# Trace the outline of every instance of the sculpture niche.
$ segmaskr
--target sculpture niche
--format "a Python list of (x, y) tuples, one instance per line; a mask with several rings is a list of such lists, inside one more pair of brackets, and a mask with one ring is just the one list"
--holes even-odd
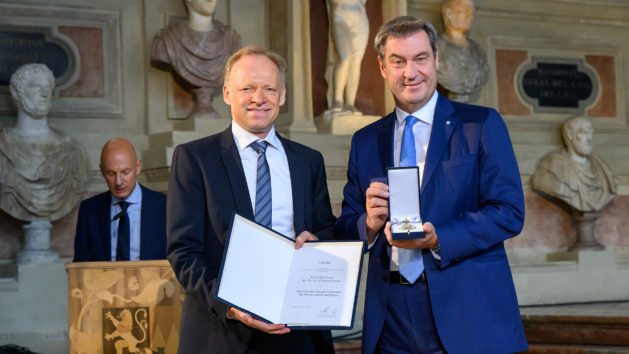
[(349, 114), (358, 115), (362, 114), (355, 105), (360, 79), (361, 64), (367, 45), (369, 33), (369, 24), (365, 7), (366, 0), (328, 0), (328, 11), (330, 22), (330, 28), (333, 45), (329, 49), (329, 62), (333, 64), (333, 70), (326, 75), (329, 87), (328, 92), (328, 111), (334, 114)]
[(49, 249), (51, 223), (69, 213), (79, 201), (88, 181), (89, 171), (86, 157), (81, 147), (73, 138), (59, 130), (49, 127), (47, 117), (50, 110), (54, 83), (53, 73), (43, 64), (27, 64), (18, 68), (10, 77), (10, 94), (18, 109), (17, 121), (15, 127), (8, 127), (0, 129), (0, 208), (8, 214), (17, 219), (31, 222), (23, 226), (25, 234), (25, 247), (17, 256), (18, 263), (46, 263), (58, 259), (57, 254)]
[(482, 87), (488, 80), (489, 68), (485, 52), (478, 43), (467, 37), (467, 33), (471, 27), (474, 14), (474, 4), (472, 0), (445, 0), (442, 5), (442, 15), (445, 26), (445, 33), (439, 36), (437, 43), (438, 47), (439, 66), (438, 71), (438, 82), (440, 91), (446, 95), (449, 99), (460, 102), (476, 102), (480, 96)]
[(614, 199), (616, 192), (616, 187), (611, 170), (599, 157), (592, 153), (592, 143), (593, 129), (590, 120), (584, 117), (572, 117), (565, 121), (562, 127), (562, 133), (564, 148), (548, 153), (538, 163), (533, 178), (533, 189), (569, 211), (576, 226), (577, 242), (568, 250), (575, 250), (588, 249), (599, 250), (604, 248), (594, 239), (594, 223), (599, 216), (602, 209)]
[(195, 104), (195, 108), (189, 113), (188, 118), (221, 118), (211, 104), (212, 93), (222, 84), (226, 60), (240, 47), (241, 42), (240, 35), (230, 27), (213, 18), (217, 0), (184, 0), (188, 15), (188, 22), (177, 21), (160, 30), (154, 39), (151, 58), (154, 65), (166, 64), (172, 71), (174, 76), (183, 79), (191, 88)]

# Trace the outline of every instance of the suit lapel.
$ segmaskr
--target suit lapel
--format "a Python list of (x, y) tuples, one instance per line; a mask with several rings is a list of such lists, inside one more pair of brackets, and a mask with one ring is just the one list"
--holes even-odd
[[(104, 260), (111, 260), (111, 224), (112, 226), (111, 217), (111, 206), (112, 196), (111, 192), (107, 192), (104, 205), (102, 210), (96, 215), (102, 215), (101, 225), (105, 226), (100, 230), (106, 229), (105, 234), (102, 238), (104, 246)], [(102, 230), (98, 232), (103, 232)]]
[(152, 209), (151, 207), (153, 202), (151, 198), (150, 194), (144, 186), (139, 185), (142, 191), (142, 206), (140, 211), (141, 213), (140, 241), (140, 260), (147, 259), (147, 255), (152, 247), (154, 242), (150, 242), (153, 237), (153, 225), (155, 225), (152, 221), (151, 213)]
[(307, 180), (306, 172), (307, 168), (292, 147), (283, 137), (276, 133), (285, 151), (287, 158), (289, 169), (291, 182), (293, 205), (293, 217), (294, 229), (296, 236), (306, 229), (304, 212), (305, 213), (304, 199), (305, 191), (305, 184), (303, 181)]
[(441, 161), (441, 157), (453, 131), (456, 122), (449, 116), (455, 111), (450, 101), (439, 94), (433, 122), (423, 175), (422, 179), (421, 190), (425, 188), (433, 174), (437, 166)]
[(247, 218), (253, 219), (254, 215), (249, 194), (240, 156), (232, 134), (230, 125), (226, 130), (222, 132), (219, 141), (221, 151), (220, 156), (229, 180), (231, 189), (237, 208), (238, 213)]
[(393, 167), (393, 153), (394, 149), (393, 144), (393, 140), (395, 121), (395, 110), (387, 116), (385, 118), (383, 121), (383, 127), (380, 131), (377, 138), (378, 144), (378, 149), (380, 157), (382, 172), (382, 177), (387, 175), (386, 167)]

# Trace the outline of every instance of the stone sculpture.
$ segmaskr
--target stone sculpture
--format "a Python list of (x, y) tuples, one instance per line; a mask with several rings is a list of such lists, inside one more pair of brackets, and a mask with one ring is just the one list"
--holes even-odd
[(366, 49), (369, 33), (369, 24), (365, 7), (366, 0), (328, 0), (328, 9), (333, 47), (329, 49), (331, 53), (336, 53), (333, 60), (334, 64), (332, 79), (328, 81), (331, 91), (328, 97), (329, 109), (333, 112), (346, 112), (361, 115), (360, 111), (356, 108), (355, 104), (360, 78), (361, 63)]
[(18, 260), (35, 261), (56, 258), (56, 254), (50, 255), (48, 251), (50, 222), (58, 219), (69, 213), (79, 201), (88, 181), (89, 169), (86, 157), (79, 143), (63, 132), (48, 126), (47, 116), (50, 110), (54, 83), (53, 73), (43, 64), (27, 64), (18, 68), (10, 78), (10, 94), (18, 109), (17, 121), (15, 127), (5, 127), (0, 130), (0, 209), (17, 219), (32, 222), (25, 226), (25, 248), (18, 256)]
[(564, 148), (548, 153), (538, 163), (533, 178), (533, 188), (537, 191), (551, 200), (562, 204), (570, 210), (577, 226), (578, 243), (572, 248), (601, 248), (594, 239), (593, 230), (594, 222), (602, 209), (614, 199), (616, 191), (613, 175), (606, 163), (592, 152), (593, 127), (589, 119), (585, 117), (571, 117), (563, 123), (562, 130)]
[(488, 80), (489, 68), (485, 52), (478, 43), (467, 37), (467, 33), (471, 27), (474, 14), (474, 4), (472, 0), (445, 0), (442, 5), (442, 15), (445, 26), (445, 32), (438, 39), (438, 55), (439, 59), (438, 82), (442, 89), (447, 90), (448, 98), (460, 102), (476, 102), (480, 96), (482, 87)]
[(210, 118), (221, 118), (211, 105), (212, 93), (222, 84), (226, 60), (240, 47), (241, 42), (240, 35), (230, 27), (212, 18), (217, 1), (199, 0), (184, 0), (188, 14), (188, 21), (176, 21), (159, 31), (154, 40), (151, 58), (153, 62), (166, 64), (174, 71), (173, 75), (177, 75), (191, 86), (195, 103), (195, 107), (187, 117), (191, 118), (205, 117)]

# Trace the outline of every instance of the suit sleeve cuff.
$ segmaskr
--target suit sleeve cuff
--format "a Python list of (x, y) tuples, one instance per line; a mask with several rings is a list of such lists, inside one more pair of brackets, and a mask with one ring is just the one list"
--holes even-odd
[[(366, 225), (366, 218), (367, 216), (366, 211), (365, 213), (361, 214), (357, 221), (357, 228), (359, 236), (359, 239), (363, 241), (368, 242), (368, 239)], [(378, 239), (378, 238), (380, 234), (379, 232), (374, 239), (373, 242), (367, 245), (367, 251), (371, 250), (371, 249)]]

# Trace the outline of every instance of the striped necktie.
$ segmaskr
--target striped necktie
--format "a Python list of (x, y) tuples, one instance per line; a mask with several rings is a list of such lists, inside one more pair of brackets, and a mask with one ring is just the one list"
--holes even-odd
[(272, 201), (271, 178), (270, 172), (266, 157), (266, 150), (268, 146), (268, 142), (261, 140), (257, 140), (249, 145), (258, 153), (257, 168), (256, 193), (255, 208), (255, 221), (260, 224), (269, 228), (272, 228)]

